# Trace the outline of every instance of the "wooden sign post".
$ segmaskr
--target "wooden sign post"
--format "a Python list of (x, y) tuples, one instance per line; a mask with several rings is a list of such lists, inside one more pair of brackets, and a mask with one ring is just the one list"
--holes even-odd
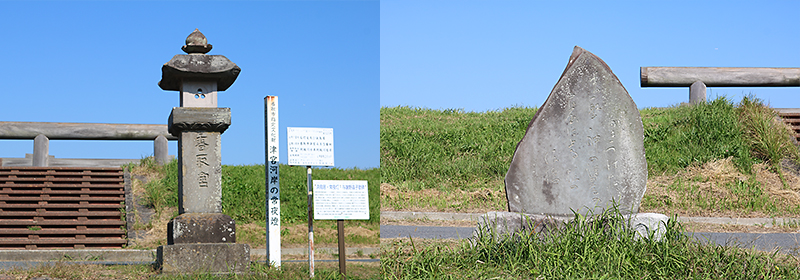
[(317, 220), (337, 220), (337, 224), (339, 255), (339, 261), (340, 273), (346, 277), (346, 254), (344, 236), (344, 227), (343, 220), (369, 220), (368, 181), (338, 180), (317, 180), (313, 182), (315, 195), (314, 200), (314, 215)]

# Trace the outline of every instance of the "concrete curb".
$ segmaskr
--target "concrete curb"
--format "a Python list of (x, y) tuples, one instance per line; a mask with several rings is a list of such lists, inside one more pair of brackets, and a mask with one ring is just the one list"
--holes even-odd
[[(40, 262), (57, 261), (80, 262), (108, 262), (131, 263), (154, 262), (156, 259), (156, 250), (116, 249), (57, 249), (53, 250), (0, 250), (0, 262)], [(366, 258), (371, 254), (379, 254), (380, 249), (376, 247), (355, 247), (351, 248), (346, 248), (347, 255), (357, 255), (358, 251)], [(307, 255), (307, 248), (285, 248), (281, 250), (282, 255)], [(266, 255), (266, 249), (251, 249), (251, 260), (265, 259)], [(338, 254), (338, 248), (316, 248), (315, 255), (324, 254)]]
[(155, 250), (114, 249), (64, 249), (46, 250), (40, 249), (38, 250), (0, 250), (0, 261), (102, 261), (125, 262), (146, 262), (155, 260)]
[(800, 218), (784, 218), (780, 217), (772, 218), (739, 218), (717, 217), (678, 217), (679, 222), (689, 222), (711, 224), (736, 225), (749, 226), (762, 226), (768, 228), (775, 226), (788, 225), (800, 225)]
[(411, 212), (389, 211), (381, 211), (381, 220), (387, 219), (388, 220), (430, 220), (453, 221), (467, 221), (478, 222), (478, 218), (487, 213), (459, 213), (437, 212)]
[[(345, 248), (346, 254), (349, 255), (357, 255), (359, 250), (366, 258), (371, 254), (378, 254), (380, 251), (380, 249), (376, 247), (355, 247), (351, 248)], [(304, 248), (282, 248), (281, 253), (283, 255), (308, 255), (308, 247)], [(338, 254), (338, 248), (315, 248), (315, 255), (326, 254)], [(266, 257), (266, 249), (251, 249), (251, 258), (257, 256)]]
[[(749, 226), (759, 226), (770, 227), (782, 225), (800, 225), (800, 218), (784, 218), (780, 217), (772, 218), (738, 218), (716, 217), (678, 217), (679, 222), (689, 222), (711, 224), (736, 225)], [(468, 221), (478, 223), (478, 218), (487, 213), (457, 213), (435, 212), (412, 212), (390, 211), (381, 211), (381, 220), (402, 220), (409, 221), (420, 220), (443, 221)]]

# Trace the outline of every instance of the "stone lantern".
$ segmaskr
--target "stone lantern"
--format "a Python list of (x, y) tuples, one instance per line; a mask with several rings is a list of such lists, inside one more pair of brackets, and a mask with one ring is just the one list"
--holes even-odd
[(238, 66), (222, 55), (206, 55), (212, 48), (203, 34), (196, 29), (187, 38), (182, 50), (188, 54), (176, 55), (162, 67), (162, 79), (158, 83), (162, 90), (180, 91), (180, 107), (173, 108), (168, 121), (168, 131), (178, 138), (178, 206), (180, 215), (169, 222), (168, 229), (167, 245), (158, 247), (157, 261), (163, 272), (173, 273), (202, 272), (216, 273), (243, 272), (249, 270), (250, 250), (248, 244), (235, 244), (235, 220), (222, 213), (221, 194), (221, 135), (231, 124), (230, 108), (217, 108), (217, 92), (226, 90), (233, 84), (241, 70)]

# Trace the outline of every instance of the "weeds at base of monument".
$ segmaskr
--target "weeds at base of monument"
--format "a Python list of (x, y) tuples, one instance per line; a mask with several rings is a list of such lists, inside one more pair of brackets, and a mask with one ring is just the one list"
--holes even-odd
[[(651, 213), (629, 214), (623, 214), (614, 206), (596, 215), (591, 212), (585, 215), (575, 212), (573, 217), (559, 217), (506, 212), (491, 212), (479, 218), (479, 223), (469, 241), (473, 247), (480, 247), (494, 244), (500, 248), (513, 247), (529, 245), (533, 242), (542, 244), (553, 243), (562, 243), (569, 240), (584, 242), (592, 241), (603, 242), (615, 241), (620, 242), (667, 242), (673, 239), (683, 231), (682, 227), (677, 221), (677, 216), (670, 218), (662, 214)], [(508, 216), (517, 216), (512, 219)]]

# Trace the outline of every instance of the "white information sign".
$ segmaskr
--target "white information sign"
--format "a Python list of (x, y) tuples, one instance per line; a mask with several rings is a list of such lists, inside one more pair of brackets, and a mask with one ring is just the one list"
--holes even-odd
[(267, 251), (269, 262), (276, 267), (280, 267), (281, 263), (280, 221), (280, 196), (279, 173), (279, 140), (278, 117), (278, 96), (268, 96), (265, 98), (266, 166), (266, 189), (267, 199), (266, 203), (267, 215)]
[(344, 180), (313, 180), (314, 215), (314, 219), (321, 220), (369, 220), (368, 184), (368, 181)]
[(287, 127), (288, 164), (294, 166), (334, 166), (333, 128), (316, 128), (294, 127)]

